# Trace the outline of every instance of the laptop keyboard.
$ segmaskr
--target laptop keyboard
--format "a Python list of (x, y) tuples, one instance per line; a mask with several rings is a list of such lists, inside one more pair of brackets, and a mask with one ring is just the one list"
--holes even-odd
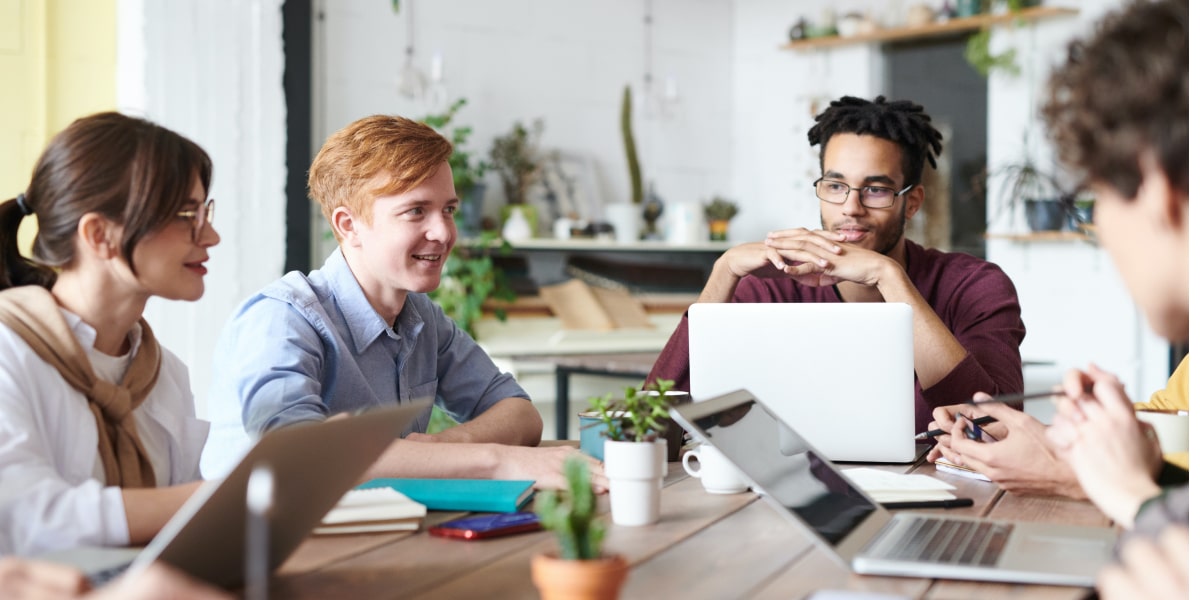
[[(901, 526), (894, 520), (888, 528), (903, 527), (896, 539), (902, 540), (883, 551), (881, 558), (947, 564), (979, 566), (995, 566), (1013, 528), (1013, 524), (997, 524), (980, 521), (971, 521), (917, 517), (905, 521)], [(880, 539), (889, 537), (886, 532)]]

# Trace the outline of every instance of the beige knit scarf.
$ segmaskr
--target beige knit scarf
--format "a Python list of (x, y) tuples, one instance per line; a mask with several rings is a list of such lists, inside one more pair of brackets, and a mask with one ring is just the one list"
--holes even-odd
[(0, 322), (9, 327), (27, 343), (41, 359), (54, 366), (70, 385), (86, 396), (88, 405), (96, 420), (99, 452), (108, 485), (117, 485), (123, 488), (156, 487), (156, 479), (153, 467), (140, 440), (133, 413), (154, 387), (161, 364), (160, 350), (148, 324), (141, 318), (142, 337), (139, 349), (119, 386), (97, 378), (87, 355), (62, 314), (56, 301), (49, 291), (39, 286), (22, 286), (0, 291)]

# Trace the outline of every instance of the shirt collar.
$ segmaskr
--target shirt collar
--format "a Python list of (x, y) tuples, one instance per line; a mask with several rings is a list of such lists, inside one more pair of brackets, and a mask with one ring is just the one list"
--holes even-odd
[[(82, 347), (86, 349), (94, 348), (96, 337), (96, 330), (78, 315), (60, 306), (59, 309), (72, 332), (79, 341)], [(142, 335), (142, 327), (138, 321), (128, 335), (130, 343), (130, 349), (126, 356), (135, 356), (140, 346)]]
[[(342, 254), (341, 249), (337, 248), (331, 253), (321, 270), (327, 274), (334, 299), (348, 327), (356, 352), (360, 354), (382, 334), (395, 339), (401, 338), (383, 319), (370, 303)], [(406, 301), (400, 321), (408, 310), (408, 302)]]

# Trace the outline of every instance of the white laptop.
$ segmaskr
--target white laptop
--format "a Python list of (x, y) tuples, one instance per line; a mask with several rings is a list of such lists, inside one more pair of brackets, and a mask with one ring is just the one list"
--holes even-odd
[(671, 407), (671, 416), (696, 438), (710, 441), (752, 482), (756, 491), (788, 520), (809, 531), (816, 543), (857, 573), (932, 578), (1001, 581), (1057, 585), (1092, 586), (1098, 570), (1112, 559), (1116, 535), (1115, 529), (906, 513), (889, 513), (839, 472), (838, 468), (798, 434), (780, 435), (790, 428), (749, 392), (742, 390), (702, 402)]
[(915, 430), (912, 308), (904, 303), (697, 303), (689, 307), (690, 381), (692, 398), (707, 398), (746, 388), (819, 449), (835, 461), (910, 463), (929, 447), (912, 441)]
[(271, 572), (284, 562), (343, 495), (358, 482), (365, 471), (414, 419), (428, 412), (433, 401), (427, 400), (369, 411), (351, 417), (286, 427), (269, 432), (251, 449), (232, 472), (223, 479), (205, 481), (145, 548), (79, 548), (47, 554), (44, 559), (76, 566), (100, 584), (123, 570), (135, 571), (160, 560), (196, 578), (223, 587), (241, 586), (245, 579), (247, 536), (247, 485), (251, 472), (260, 465), (268, 467), (273, 475), (274, 498), (267, 513), (270, 551), (266, 563)]

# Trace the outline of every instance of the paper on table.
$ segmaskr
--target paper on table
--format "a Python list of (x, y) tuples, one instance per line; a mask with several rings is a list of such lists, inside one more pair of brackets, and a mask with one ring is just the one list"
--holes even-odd
[(985, 475), (968, 467), (953, 464), (941, 458), (935, 460), (935, 468), (939, 471), (969, 478), (990, 482), (992, 480)]
[(902, 474), (871, 468), (860, 468), (843, 469), (841, 472), (870, 495), (872, 499), (879, 502), (920, 501), (945, 500), (956, 498), (949, 490), (956, 489), (953, 485), (925, 475), (915, 474)]
[(392, 521), (402, 519), (420, 519), (426, 515), (426, 507), (391, 488), (384, 487), (368, 489), (354, 489), (346, 493), (335, 507), (327, 513), (322, 522), (323, 526), (374, 521)]

